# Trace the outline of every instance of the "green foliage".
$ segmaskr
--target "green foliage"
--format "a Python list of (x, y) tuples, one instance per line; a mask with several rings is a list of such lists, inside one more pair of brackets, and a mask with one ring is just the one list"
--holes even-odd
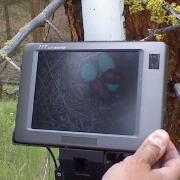
[[(165, 5), (166, 1), (164, 0), (146, 0), (142, 2), (143, 1), (135, 0), (125, 0), (125, 4), (126, 4), (129, 6), (129, 10), (131, 14), (134, 13), (138, 13), (144, 10), (148, 10), (149, 11), (151, 16), (150, 19), (153, 23), (158, 24), (165, 24), (163, 23), (170, 25), (175, 25), (180, 23), (180, 21), (173, 15), (167, 14), (167, 12), (163, 9), (163, 5)], [(180, 6), (174, 2), (170, 4), (174, 11), (175, 11), (178, 13), (180, 13)]]
[(167, 18), (167, 23), (169, 24), (176, 25), (180, 23), (175, 16), (171, 15), (170, 14)]
[(166, 13), (164, 9), (163, 8), (164, 2), (165, 4), (164, 0), (146, 0), (146, 9), (150, 12), (151, 16), (151, 21), (156, 23), (159, 24), (164, 23), (166, 20)]
[(140, 12), (144, 10), (144, 8), (142, 4), (141, 4), (139, 0), (125, 0), (125, 4), (129, 5), (129, 10), (131, 14)]
[(158, 41), (162, 41), (164, 39), (164, 35), (160, 34), (155, 34), (155, 39)]
[[(12, 133), (14, 128), (16, 113), (16, 106), (17, 102), (13, 100), (2, 99), (0, 102), (0, 133), (1, 131), (0, 140), (0, 180), (33, 180), (42, 179), (43, 174), (47, 156), (49, 156), (45, 148), (34, 148), (27, 146), (16, 146), (12, 144)], [(54, 166), (51, 160), (48, 166), (48, 177), (45, 179), (53, 180), (54, 178)]]
[[(176, 17), (172, 15), (169, 15), (167, 18), (167, 23), (170, 24), (175, 25), (180, 23), (180, 21), (178, 21)], [(177, 5), (177, 4), (173, 2), (172, 4), (171, 2), (171, 7), (173, 8), (176, 13), (180, 13), (180, 5)]]
[(1, 51), (0, 53), (0, 57), (4, 60), (8, 57), (6, 52), (5, 51)]
[(7, 46), (11, 44), (11, 40), (5, 40), (7, 41), (3, 44)]

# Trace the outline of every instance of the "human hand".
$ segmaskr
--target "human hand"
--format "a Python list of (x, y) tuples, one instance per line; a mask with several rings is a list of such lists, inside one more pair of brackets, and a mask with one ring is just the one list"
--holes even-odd
[(180, 180), (180, 157), (174, 145), (171, 141), (167, 132), (163, 130), (157, 130), (154, 132), (149, 136), (147, 138), (140, 147), (135, 153), (135, 154), (126, 158), (121, 162), (114, 165), (106, 172), (102, 179), (103, 180)]

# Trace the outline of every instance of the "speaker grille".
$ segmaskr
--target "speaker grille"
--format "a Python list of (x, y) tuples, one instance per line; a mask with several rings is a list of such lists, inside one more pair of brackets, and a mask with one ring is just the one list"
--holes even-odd
[(66, 144), (70, 144), (85, 145), (97, 145), (97, 138), (93, 138), (81, 137), (64, 136), (62, 136), (62, 143)]

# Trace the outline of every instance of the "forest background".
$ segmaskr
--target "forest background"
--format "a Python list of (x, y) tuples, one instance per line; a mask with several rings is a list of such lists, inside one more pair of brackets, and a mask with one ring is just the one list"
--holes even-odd
[[(14, 146), (12, 143), (12, 135), (15, 123), (17, 101), (19, 89), (20, 73), (10, 64), (5, 62), (0, 65), (0, 134), (1, 132), (0, 141), (0, 179), (3, 180), (38, 180), (36, 179), (49, 180), (54, 179), (54, 165), (51, 159), (49, 154), (45, 148), (38, 148), (22, 146)], [(22, 27), (41, 11), (42, 11), (49, 2), (44, 0), (33, 1), (27, 0), (0, 0), (0, 48), (2, 48), (19, 30)], [(49, 31), (47, 39), (44, 41), (53, 42), (57, 42), (59, 41), (56, 33), (52, 30), (47, 26), (39, 29), (44, 29), (31, 34), (22, 43), (11, 56), (14, 62), (20, 67), (22, 60), (23, 49), (26, 44), (32, 42), (38, 42), (39, 32), (43, 34), (39, 38), (45, 38), (48, 30)], [(69, 28), (68, 19), (65, 13), (64, 7), (62, 6), (56, 11), (54, 15), (53, 22), (61, 32), (64, 41), (70, 41), (70, 32)], [(57, 159), (59, 154), (58, 149), (53, 150)]]

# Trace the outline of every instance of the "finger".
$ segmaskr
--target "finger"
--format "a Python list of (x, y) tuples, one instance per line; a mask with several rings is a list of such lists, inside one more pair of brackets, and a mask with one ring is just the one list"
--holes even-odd
[[(173, 162), (172, 160), (178, 159), (177, 160), (179, 159), (180, 162), (180, 156), (175, 146), (172, 142), (171, 140), (168, 144), (168, 146), (167, 146), (165, 155), (162, 159), (162, 165), (163, 167), (167, 166), (165, 167), (171, 166), (171, 162)], [(173, 163), (172, 163), (173, 165), (175, 164)]]
[(167, 180), (171, 179), (176, 180), (180, 180), (180, 157), (177, 150), (172, 142), (173, 141), (169, 141), (168, 145), (166, 149), (166, 152), (162, 159), (162, 167), (158, 169), (154, 169), (151, 173), (155, 175), (156, 178), (156, 175), (161, 175), (161, 179)]
[(149, 136), (147, 138), (140, 147), (135, 153), (134, 156), (141, 159), (146, 163), (151, 166), (155, 164), (164, 154), (166, 150), (166, 148), (170, 140), (169, 136), (167, 132), (161, 129), (155, 131)]
[(152, 170), (152, 172), (151, 170), (152, 174), (156, 175), (160, 175), (161, 177), (161, 179), (166, 180), (180, 180), (180, 159), (176, 159), (178, 158), (174, 159), (171, 159), (173, 160), (169, 161), (167, 165), (161, 168)]

